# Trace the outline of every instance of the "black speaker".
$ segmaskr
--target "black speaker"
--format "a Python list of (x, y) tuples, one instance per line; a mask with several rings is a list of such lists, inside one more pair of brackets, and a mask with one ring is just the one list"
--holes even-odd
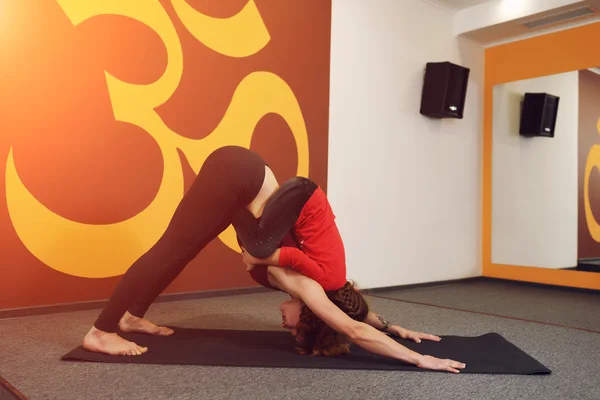
[(462, 119), (463, 115), (469, 77), (470, 69), (447, 62), (431, 62), (426, 64), (421, 103), (420, 113), (425, 116), (433, 118), (453, 118)]
[(545, 137), (554, 137), (559, 103), (559, 97), (543, 93), (525, 93), (522, 108), (520, 123), (520, 135), (528, 137), (540, 136)]

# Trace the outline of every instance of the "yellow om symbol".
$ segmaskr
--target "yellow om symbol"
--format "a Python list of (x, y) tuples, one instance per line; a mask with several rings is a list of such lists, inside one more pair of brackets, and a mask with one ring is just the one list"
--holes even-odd
[[(593, 145), (589, 151), (585, 169), (584, 182), (584, 204), (586, 221), (590, 235), (596, 242), (600, 242), (600, 226), (593, 215), (590, 202), (589, 189), (589, 183), (591, 172), (594, 167), (600, 169), (600, 145)], [(600, 118), (597, 124), (597, 129), (600, 135)]]
[[(158, 0), (56, 0), (75, 27), (93, 16), (112, 14), (131, 18), (143, 23), (159, 35), (167, 49), (168, 63), (164, 74), (156, 81), (147, 85), (137, 85), (124, 82), (105, 72), (107, 84), (115, 119), (137, 125), (150, 134), (159, 146), (164, 160), (164, 170), (160, 187), (153, 201), (145, 210), (125, 221), (104, 225), (85, 224), (69, 220), (51, 211), (38, 201), (24, 185), (17, 172), (11, 147), (6, 166), (6, 194), (9, 214), (17, 234), (22, 242), (33, 255), (48, 266), (63, 273), (86, 278), (104, 278), (123, 274), (133, 262), (154, 245), (164, 232), (184, 192), (183, 172), (177, 149), (182, 150), (196, 174), (210, 153), (222, 146), (233, 144), (249, 148), (255, 126), (264, 115), (271, 113), (279, 114), (286, 121), (292, 131), (298, 152), (298, 174), (308, 176), (308, 141), (305, 123), (299, 104), (291, 88), (275, 74), (263, 71), (252, 72), (240, 82), (224, 115), (215, 130), (203, 140), (193, 140), (178, 135), (166, 126), (154, 109), (169, 100), (180, 83), (184, 62), (181, 43), (174, 26), (167, 13)], [(256, 53), (268, 44), (270, 37), (254, 1), (250, 0), (238, 14), (228, 19), (212, 18), (198, 12), (182, 0), (171, 0), (177, 15), (193, 36), (212, 50), (231, 57), (246, 57)], [(237, 243), (231, 226), (218, 237), (229, 247), (237, 251)]]

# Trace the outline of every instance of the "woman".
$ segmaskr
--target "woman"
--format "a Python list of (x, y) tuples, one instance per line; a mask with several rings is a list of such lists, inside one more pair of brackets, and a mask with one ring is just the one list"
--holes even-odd
[[(283, 326), (291, 331), (299, 343), (299, 352), (305, 354), (337, 355), (348, 353), (350, 341), (381, 355), (392, 357), (396, 354), (403, 354), (403, 360), (409, 362), (420, 359), (418, 354), (412, 353), (402, 346), (402, 351), (384, 335), (379, 335), (365, 327), (364, 323), (406, 339), (411, 339), (419, 342), (423, 339), (440, 341), (439, 337), (410, 331), (398, 326), (390, 327), (388, 322), (370, 311), (363, 297), (346, 278), (345, 252), (342, 239), (335, 222), (335, 217), (325, 194), (317, 184), (308, 178), (296, 177), (287, 181), (270, 196), (258, 220), (250, 211), (241, 209), (235, 212), (233, 222), (243, 254), (243, 261), (248, 267), (255, 280), (265, 286), (282, 290), (291, 295), (291, 299), (281, 305)], [(379, 346), (391, 346), (392, 353), (378, 353), (382, 348), (369, 348), (369, 340), (380, 341)], [(464, 368), (463, 364), (450, 360), (446, 360), (447, 371), (458, 372), (457, 368)], [(331, 303), (344, 313), (337, 322), (335, 314), (331, 315), (326, 312)], [(324, 290), (329, 301), (314, 304), (315, 298), (322, 297)], [(362, 332), (368, 338), (357, 336), (354, 331)], [(321, 288), (314, 288), (315, 294), (311, 288), (316, 282)], [(276, 267), (289, 267), (284, 272)], [(292, 232), (293, 240), (286, 235)], [(310, 278), (303, 283), (303, 277)]]
[[(276, 189), (277, 181), (265, 162), (256, 154), (242, 147), (228, 146), (217, 150), (208, 157), (194, 182), (180, 203), (165, 233), (155, 245), (129, 268), (94, 325), (84, 338), (83, 345), (86, 350), (116, 355), (139, 355), (149, 350), (122, 338), (116, 332), (118, 326), (125, 332), (132, 331), (161, 335), (168, 335), (174, 333), (167, 328), (159, 327), (144, 319), (143, 315), (154, 300), (175, 278), (190, 261), (212, 240), (231, 224), (233, 212), (244, 208), (254, 215), (260, 216), (266, 201)], [(377, 330), (365, 328), (366, 324), (351, 319), (327, 297), (322, 287), (316, 282), (289, 269), (269, 268), (269, 279), (272, 285), (300, 300), (322, 320), (338, 332), (344, 334), (360, 346), (377, 353), (414, 362), (426, 368), (447, 370), (460, 367), (459, 363), (422, 356), (408, 350)]]

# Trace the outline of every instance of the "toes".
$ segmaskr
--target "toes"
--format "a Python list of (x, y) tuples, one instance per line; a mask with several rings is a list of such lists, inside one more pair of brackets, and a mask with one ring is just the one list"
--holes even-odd
[(162, 327), (156, 326), (152, 329), (151, 333), (155, 335), (163, 336), (167, 336), (171, 335), (174, 331), (171, 329), (167, 327)]
[(159, 333), (162, 335), (167, 336), (173, 334), (174, 332), (173, 330), (167, 327), (161, 327)]
[(131, 342), (128, 343), (127, 354), (131, 356), (133, 355), (137, 355), (137, 346), (135, 343)]
[(147, 352), (148, 349), (146, 347), (138, 346), (137, 346), (136, 350), (139, 356), (140, 355), (144, 353)]

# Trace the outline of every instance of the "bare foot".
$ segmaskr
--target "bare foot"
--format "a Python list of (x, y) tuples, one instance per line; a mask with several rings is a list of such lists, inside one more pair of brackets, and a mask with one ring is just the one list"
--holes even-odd
[(124, 332), (138, 332), (161, 336), (168, 336), (174, 333), (173, 329), (166, 327), (160, 327), (149, 321), (145, 319), (134, 316), (127, 311), (122, 318), (119, 324), (119, 328)]
[(111, 355), (140, 355), (148, 351), (148, 347), (142, 347), (133, 342), (128, 341), (122, 338), (115, 333), (108, 333), (94, 327), (85, 335), (83, 342), (83, 348), (89, 351), (103, 353)]

